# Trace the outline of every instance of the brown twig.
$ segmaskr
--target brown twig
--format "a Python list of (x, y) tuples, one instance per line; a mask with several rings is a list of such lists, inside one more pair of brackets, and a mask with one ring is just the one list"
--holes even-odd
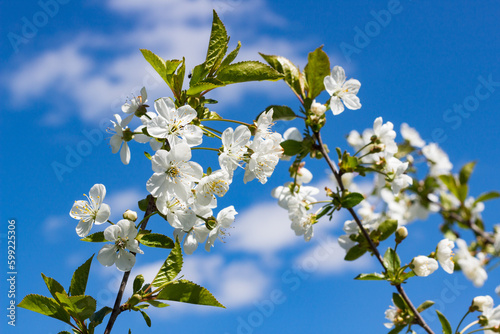
[[(120, 306), (124, 291), (128, 281), (130, 275), (130, 271), (124, 272), (124, 274), (120, 285), (112, 312), (104, 333), (105, 334), (109, 334), (118, 316), (123, 310)], [(156, 210), (154, 198), (150, 195), (147, 209), (144, 215), (144, 218), (140, 227), (140, 230), (144, 230), (146, 227), (149, 220), (148, 216)], [(135, 257), (135, 253), (133, 253)]]
[[(417, 322), (426, 332), (430, 334), (435, 334), (432, 330), (427, 324), (413, 304), (400, 284), (395, 285), (397, 290), (415, 316)], [(328, 154), (325, 149), (319, 132), (314, 133), (315, 138), (318, 143), (319, 148), (336, 179), (340, 189), (343, 191), (345, 189), (342, 181), (341, 176), (335, 164), (331, 160)], [(361, 221), (353, 209), (349, 208), (348, 210), (368, 242), (373, 253), (377, 258), (384, 270), (384, 271), (388, 271), (384, 264), (383, 259), (378, 250), (377, 247), (370, 238), (368, 233), (364, 227)]]

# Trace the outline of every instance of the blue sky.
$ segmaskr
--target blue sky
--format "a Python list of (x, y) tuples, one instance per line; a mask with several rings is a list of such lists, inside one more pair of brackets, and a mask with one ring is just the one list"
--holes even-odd
[[(136, 95), (145, 84), (151, 100), (169, 94), (138, 51), (147, 48), (167, 59), (186, 57), (188, 69), (203, 61), (210, 31), (212, 9), (216, 9), (227, 28), (234, 47), (239, 39), (243, 44), (238, 60), (259, 59), (258, 52), (285, 56), (303, 68), (309, 52), (322, 44), (333, 65), (343, 65), (347, 74), (363, 83), (359, 94), (363, 107), (329, 119), (329, 131), (324, 137), (329, 146), (347, 148), (344, 136), (352, 129), (364, 130), (379, 116), (394, 123), (396, 130), (403, 121), (416, 128), (425, 140), (438, 142), (448, 153), (455, 169), (471, 160), (479, 161), (470, 187), (473, 195), (500, 187), (497, 173), (500, 162), (498, 129), (500, 100), (499, 33), (500, 5), (495, 1), (468, 2), (368, 1), (317, 1), (313, 6), (304, 1), (225, 0), (165, 1), (31, 1), (1, 3), (2, 26), (0, 94), (4, 137), (8, 138), (1, 155), (2, 263), (6, 262), (7, 219), (15, 219), (17, 236), (17, 302), (28, 293), (47, 294), (40, 272), (57, 279), (67, 288), (72, 272), (101, 246), (79, 242), (74, 229), (76, 222), (68, 216), (71, 205), (96, 183), (105, 183), (114, 221), (128, 208), (135, 209), (137, 201), (146, 195), (145, 183), (152, 171), (140, 145), (133, 146), (131, 165), (122, 165), (118, 155), (112, 155), (107, 141), (111, 135), (101, 131), (129, 96)], [(391, 303), (392, 288), (385, 283), (353, 281), (356, 274), (380, 269), (368, 256), (355, 264), (342, 262), (344, 252), (334, 243), (346, 218), (342, 215), (318, 225), (314, 239), (307, 244), (290, 230), (286, 212), (277, 206), (269, 193), (273, 188), (286, 182), (288, 164), (284, 162), (265, 186), (254, 181), (244, 187), (237, 180), (219, 207), (234, 204), (239, 214), (230, 237), (207, 254), (202, 248), (186, 259), (185, 277), (208, 287), (229, 309), (223, 310), (177, 304), (151, 313), (154, 330), (174, 332), (231, 333), (317, 332), (360, 333), (368, 327), (372, 333), (384, 333), (384, 311)], [(441, 271), (426, 279), (413, 279), (406, 289), (416, 304), (435, 297), (441, 310), (456, 324), (473, 296), (494, 293), (500, 275), (493, 271), (482, 289), (475, 288), (460, 274), (449, 276)], [(236, 85), (213, 93), (220, 103), (213, 108), (224, 116), (250, 121), (269, 104), (286, 104), (298, 109), (298, 104), (283, 82)], [(48, 334), (66, 329), (59, 322), (18, 308), (16, 328), (6, 326), (6, 268), (2, 269), (2, 333), (27, 333), (35, 324)], [(409, 242), (401, 248), (403, 260), (410, 261), (416, 248), (430, 253), (440, 239), (437, 232), (439, 217), (433, 217), (428, 221), (411, 224)], [(114, 268), (105, 268), (95, 261), (91, 270), (89, 291), (96, 297), (100, 306), (112, 304), (121, 274)], [(149, 248), (146, 255), (139, 256), (133, 275), (141, 271), (153, 275), (168, 253)], [(114, 331), (122, 333), (130, 326), (133, 332), (147, 332), (139, 314), (120, 315)], [(488, 227), (498, 223), (498, 202), (488, 202), (483, 216)], [(314, 163), (309, 166), (315, 175), (314, 185), (328, 183), (324, 164)], [(171, 234), (163, 221), (151, 220), (149, 227)], [(195, 155), (195, 159), (216, 163), (214, 155)], [(440, 324), (429, 311), (428, 321), (437, 332)], [(280, 132), (297, 123), (278, 123), (275, 128)], [(64, 173), (54, 171), (56, 163), (69, 166)]]

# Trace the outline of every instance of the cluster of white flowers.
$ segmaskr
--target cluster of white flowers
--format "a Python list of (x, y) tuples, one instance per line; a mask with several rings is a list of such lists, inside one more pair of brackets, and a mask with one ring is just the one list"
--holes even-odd
[(465, 241), (461, 239), (457, 239), (456, 241), (458, 248), (456, 255), (456, 260), (462, 270), (463, 274), (470, 280), (471, 280), (474, 286), (479, 287), (483, 286), (484, 283), (489, 276), (484, 268), (486, 254), (481, 252), (476, 255), (477, 256), (472, 256)]
[(436, 250), (436, 255), (437, 261), (433, 258), (425, 256), (418, 256), (414, 258), (411, 263), (411, 267), (414, 273), (418, 276), (424, 277), (428, 276), (438, 269), (438, 261), (441, 266), (446, 273), (452, 274), (454, 269), (454, 264), (452, 259), (453, 253), (453, 249), (455, 246), (454, 242), (448, 239), (442, 239), (438, 244)]
[(497, 333), (500, 325), (500, 305), (495, 307), (493, 300), (491, 296), (487, 295), (488, 296), (478, 296), (474, 298), (472, 304), (472, 308), (474, 308), (481, 312), (482, 312), (482, 322), (483, 328), (495, 328), (498, 329), (494, 331), (492, 330), (484, 330), (484, 334), (490, 334)]

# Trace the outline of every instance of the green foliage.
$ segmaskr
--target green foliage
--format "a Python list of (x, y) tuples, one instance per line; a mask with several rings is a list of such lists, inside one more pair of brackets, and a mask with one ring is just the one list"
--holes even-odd
[(144, 245), (149, 247), (162, 248), (170, 249), (174, 247), (174, 243), (173, 240), (165, 235), (156, 233), (146, 233), (138, 236), (137, 239), (140, 243)]
[(424, 302), (419, 306), (418, 305), (417, 311), (420, 312), (421, 312), (431, 307), (435, 304), (433, 301), (428, 300)]
[(366, 253), (367, 249), (358, 244), (350, 248), (347, 252), (344, 258), (344, 260), (349, 261), (353, 261), (357, 259)]
[(291, 61), (284, 57), (272, 55), (267, 55), (259, 53), (266, 61), (269, 65), (284, 76), (284, 80), (296, 95), (300, 98), (305, 99), (304, 86), (304, 80), (303, 76), (298, 67), (294, 65)]
[(104, 232), (100, 231), (102, 232), (97, 232), (89, 235), (79, 240), (82, 240), (80, 241), (93, 242), (104, 242), (108, 241), (104, 238)]
[(147, 312), (145, 312), (141, 310), (139, 310), (143, 317), (148, 327), (151, 327), (151, 321), (149, 317), (146, 313)]
[(377, 230), (382, 233), (378, 239), (380, 241), (386, 240), (388, 237), (392, 235), (396, 231), (398, 227), (398, 223), (397, 220), (387, 220), (382, 223), (379, 226)]
[(346, 195), (346, 196), (342, 198), (341, 203), (342, 207), (347, 208), (352, 208), (359, 204), (360, 202), (364, 200), (364, 196), (362, 194), (353, 192), (355, 193), (350, 193)]
[(452, 329), (450, 324), (446, 317), (438, 310), (436, 310), (436, 312), (440, 321), (442, 326), (443, 334), (452, 334)]
[(308, 55), (308, 63), (304, 69), (305, 75), (306, 80), (308, 84), (308, 93), (307, 98), (314, 99), (325, 89), (324, 84), (324, 78), (330, 74), (330, 63), (328, 55), (322, 50), (323, 45), (319, 47)]
[(234, 83), (239, 83), (253, 81), (258, 81), (269, 80), (274, 81), (282, 79), (283, 75), (278, 72), (271, 67), (257, 61), (245, 61), (229, 65), (220, 70), (217, 75), (217, 79), (221, 80), (227, 84)]
[(273, 121), (283, 120), (288, 121), (292, 120), (296, 118), (296, 114), (294, 112), (290, 107), (283, 105), (284, 106), (275, 105), (271, 105), (266, 108), (265, 111), (261, 112), (257, 117), (258, 118), (261, 114), (270, 110), (271, 109), (273, 109), (273, 118), (272, 116)]
[(179, 280), (171, 283), (165, 286), (158, 295), (156, 299), (164, 300), (168, 300), (181, 302), (202, 305), (214, 306), (219, 307), (225, 308), (221, 303), (217, 301), (213, 295), (206, 289), (190, 281), (186, 280)]
[(393, 275), (397, 273), (397, 272), (401, 266), (400, 258), (399, 257), (395, 250), (391, 248), (388, 248), (385, 253), (383, 259), (384, 265), (386, 268), (389, 275)]
[(90, 296), (69, 296), (60, 293), (56, 293), (61, 306), (73, 317), (79, 321), (83, 321), (91, 317), (94, 313), (96, 309), (96, 300)]
[(67, 294), (63, 286), (58, 282), (54, 279), (46, 276), (43, 273), (41, 274), (50, 293), (53, 297), (54, 299), (58, 300), (57, 296), (56, 298), (56, 293), (61, 293), (67, 295)]
[(89, 320), (90, 320), (89, 328), (94, 328), (101, 324), (103, 321), (105, 316), (110, 313), (112, 312), (112, 308), (105, 306), (91, 316)]
[(76, 270), (73, 275), (70, 286), (69, 291), (69, 295), (74, 296), (80, 295), (84, 295), (86, 289), (90, 268), (92, 260), (94, 255), (92, 255), (87, 261), (78, 268)]
[(286, 140), (280, 143), (281, 146), (284, 150), (283, 154), (289, 156), (294, 156), (301, 153), (305, 152), (306, 148), (304, 147), (303, 142), (301, 142), (293, 140)]
[(138, 202), (138, 206), (140, 210), (145, 212), (147, 209), (150, 199), (151, 195), (148, 195), (147, 197), (139, 201)]
[(461, 185), (467, 184), (470, 177), (475, 167), (476, 163), (475, 161), (467, 163), (463, 166), (459, 173), (459, 181)]
[(139, 291), (142, 287), (144, 283), (145, 280), (143, 275), (137, 275), (134, 280), (133, 285), (133, 292), (135, 293)]
[(172, 78), (174, 73), (177, 69), (181, 62), (180, 60), (170, 60), (166, 61), (162, 58), (151, 51), (144, 49), (140, 49), (140, 50), (144, 57), (150, 64), (153, 68), (167, 84), (170, 88), (174, 87)]
[(54, 299), (39, 295), (34, 294), (30, 294), (25, 296), (22, 301), (17, 305), (22, 308), (23, 308), (57, 319), (66, 323), (70, 325), (70, 314)]
[(151, 284), (152, 286), (157, 287), (162, 285), (175, 279), (181, 270), (183, 263), (182, 250), (180, 246), (179, 242), (176, 242), (174, 247), (170, 253), (166, 260), (160, 269), (155, 278)]
[(486, 201), (498, 198), (500, 197), (500, 193), (495, 191), (490, 191), (492, 192), (487, 192), (480, 195), (475, 201), (475, 203), (483, 202)]
[(357, 280), (375, 280), (379, 281), (381, 280), (385, 280), (385, 275), (384, 275), (380, 273), (371, 273), (367, 274), (360, 274), (354, 278)]

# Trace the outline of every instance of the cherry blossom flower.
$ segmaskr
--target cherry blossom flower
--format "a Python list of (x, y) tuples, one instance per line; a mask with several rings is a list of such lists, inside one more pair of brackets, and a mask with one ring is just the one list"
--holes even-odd
[(434, 259), (424, 256), (416, 256), (412, 261), (412, 269), (417, 276), (425, 277), (428, 276), (438, 269), (438, 262)]
[(182, 106), (176, 109), (173, 101), (169, 98), (161, 98), (155, 101), (155, 109), (159, 115), (146, 122), (147, 130), (150, 135), (157, 138), (166, 138), (171, 146), (177, 145), (179, 143), (184, 142), (191, 146), (196, 146), (201, 144), (203, 139), (203, 130), (199, 127), (190, 123), (197, 115), (196, 111), (189, 105)]
[(436, 253), (438, 261), (441, 266), (447, 273), (452, 274), (454, 270), (454, 264), (452, 260), (453, 253), (453, 249), (455, 246), (454, 242), (448, 239), (442, 239), (438, 244)]
[(425, 142), (420, 136), (420, 135), (415, 129), (411, 127), (406, 123), (402, 123), (400, 129), (401, 134), (404, 139), (408, 141), (411, 146), (420, 148), (424, 147), (426, 143)]
[(140, 90), (141, 95), (134, 98), (130, 100), (130, 103), (125, 103), (121, 108), (124, 113), (129, 114), (135, 114), (137, 110), (144, 109), (145, 112), (145, 108), (147, 101), (147, 93), (145, 87), (142, 87), (141, 92)]
[(461, 239), (457, 239), (456, 242), (458, 249), (456, 255), (457, 262), (462, 270), (463, 274), (470, 280), (471, 280), (474, 286), (479, 287), (483, 286), (488, 276), (486, 271), (483, 266), (483, 261), (485, 257), (485, 253), (478, 253), (476, 257), (472, 256), (465, 241)]
[(217, 170), (211, 174), (203, 177), (198, 184), (195, 189), (196, 195), (196, 199), (199, 205), (207, 205), (212, 202), (216, 195), (220, 197), (224, 196), (228, 190), (232, 180), (231, 180), (226, 172), (222, 170)]
[(128, 124), (127, 119), (122, 120), (119, 114), (115, 114), (116, 123), (112, 121), (114, 128), (115, 134), (111, 137), (110, 142), (112, 149), (112, 153), (115, 154), (120, 150), (120, 156), (122, 163), (126, 165), (129, 164), (131, 155), (130, 154), (130, 149), (127, 142), (133, 139), (140, 143), (145, 143), (149, 141), (149, 137), (141, 133), (137, 134), (136, 132), (142, 132), (142, 125), (133, 132), (126, 126)]
[(203, 174), (202, 168), (198, 163), (190, 161), (191, 157), (191, 151), (188, 145), (184, 143), (171, 147), (171, 151), (162, 150), (158, 150), (151, 159), (153, 172), (155, 172), (147, 182), (146, 186), (148, 191), (156, 198), (165, 194), (169, 194), (169, 196), (176, 196), (185, 202), (190, 195), (193, 182), (199, 182)]
[(218, 213), (215, 226), (213, 226), (209, 233), (205, 248), (206, 251), (210, 251), (210, 248), (214, 246), (215, 239), (220, 239), (224, 237), (227, 233), (225, 232), (235, 220), (235, 216), (237, 213), (234, 208), (234, 206), (230, 206), (223, 209)]
[(102, 202), (106, 194), (106, 189), (104, 185), (100, 184), (96, 184), (90, 189), (89, 196), (85, 195), (89, 201), (80, 200), (75, 202), (70, 212), (72, 218), (80, 220), (76, 228), (77, 236), (84, 237), (88, 235), (94, 223), (98, 225), (104, 223), (109, 219), (110, 213), (110, 206)]
[(451, 163), (447, 154), (435, 143), (431, 143), (422, 148), (422, 153), (428, 161), (428, 164), (430, 168), (430, 176), (437, 176), (449, 173), (453, 167)]
[(228, 128), (222, 133), (221, 138), (223, 146), (222, 151), (218, 158), (221, 168), (232, 178), (233, 173), (236, 168), (241, 167), (243, 162), (244, 157), (247, 152), (247, 145), (251, 137), (251, 133), (247, 126), (242, 125), (233, 130), (232, 128)]
[(395, 195), (399, 193), (403, 189), (407, 187), (413, 183), (413, 179), (408, 175), (404, 174), (408, 166), (408, 162), (404, 163), (395, 157), (391, 157), (385, 161), (388, 161), (384, 169), (388, 175), (387, 177), (391, 185), (392, 190)]
[(118, 270), (126, 272), (131, 270), (135, 263), (136, 259), (134, 255), (131, 252), (143, 254), (143, 251), (139, 249), (139, 243), (135, 238), (137, 235), (137, 230), (133, 222), (125, 219), (120, 221), (115, 225), (110, 226), (105, 229), (104, 234), (105, 239), (115, 243), (113, 244), (108, 244), (102, 247), (97, 256), (98, 261), (103, 265), (107, 267), (115, 264)]
[(349, 110), (356, 110), (361, 108), (360, 100), (356, 95), (358, 92), (361, 85), (359, 81), (354, 79), (350, 79), (346, 81), (345, 72), (343, 68), (339, 66), (335, 66), (332, 71), (330, 76), (326, 76), (324, 79), (324, 87), (331, 96), (330, 103), (330, 108), (335, 116), (345, 111), (342, 101)]

